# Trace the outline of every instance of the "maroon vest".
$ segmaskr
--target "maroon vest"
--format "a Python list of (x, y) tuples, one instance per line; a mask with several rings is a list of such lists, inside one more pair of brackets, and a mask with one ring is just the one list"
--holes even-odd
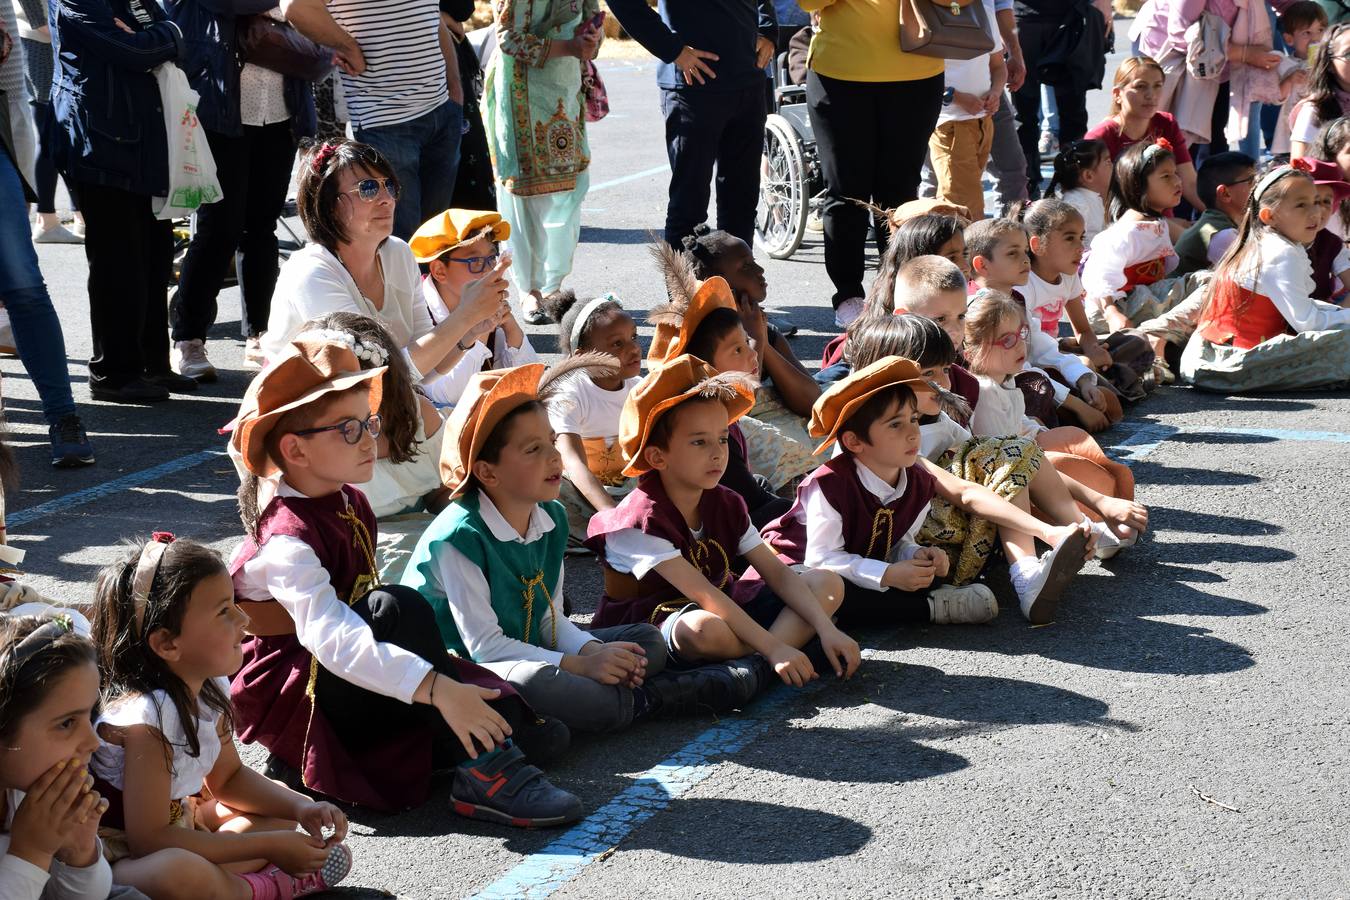
[(855, 456), (846, 452), (835, 456), (806, 478), (798, 487), (796, 500), (790, 510), (761, 530), (766, 542), (788, 564), (801, 564), (805, 561), (807, 545), (806, 515), (801, 497), (809, 484), (817, 484), (828, 502), (841, 515), (845, 552), (884, 561), (893, 545), (906, 533), (935, 494), (936, 481), (921, 465), (914, 465), (906, 470), (907, 480), (906, 491), (898, 498), (885, 506), (859, 481)]
[[(641, 477), (636, 488), (614, 508), (596, 513), (590, 520), (585, 545), (597, 554), (605, 571), (606, 588), (592, 622), (592, 628), (643, 622), (660, 623), (672, 610), (664, 605), (682, 599), (680, 592), (654, 570), (638, 580), (612, 569), (605, 560), (605, 539), (609, 535), (629, 528), (669, 541), (712, 584), (740, 605), (750, 601), (759, 590), (760, 582), (744, 583), (737, 573), (745, 571), (746, 563), (737, 554), (741, 539), (750, 526), (746, 504), (739, 494), (720, 485), (703, 493), (698, 506), (704, 536), (696, 540), (675, 504), (668, 498), (658, 473), (650, 472)], [(620, 585), (629, 596), (612, 596)]]
[(1324, 228), (1320, 230), (1307, 250), (1312, 266), (1315, 287), (1311, 296), (1315, 299), (1331, 302), (1340, 286), (1340, 280), (1332, 271), (1335, 259), (1345, 245), (1341, 238)]
[(977, 405), (980, 391), (978, 380), (968, 371), (963, 366), (954, 364), (951, 369), (950, 378), (952, 391), (965, 399), (973, 410)]

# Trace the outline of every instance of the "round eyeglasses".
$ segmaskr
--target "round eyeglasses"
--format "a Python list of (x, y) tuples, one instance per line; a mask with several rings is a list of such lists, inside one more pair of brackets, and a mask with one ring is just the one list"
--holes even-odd
[(1006, 350), (1011, 350), (1020, 343), (1026, 341), (1030, 333), (1029, 327), (1025, 325), (1016, 331), (1005, 334), (995, 339), (994, 343), (998, 346)]
[(374, 178), (367, 178), (357, 182), (356, 187), (342, 193), (349, 194), (357, 194), (362, 201), (371, 202), (378, 198), (382, 186), (391, 199), (397, 201), (400, 194), (400, 188), (398, 182), (393, 178), (378, 179)]
[(371, 414), (366, 419), (348, 418), (336, 424), (301, 430), (293, 432), (296, 436), (307, 436), (332, 431), (339, 432), (348, 445), (357, 445), (361, 440), (363, 432), (368, 432), (372, 438), (379, 438), (381, 431), (381, 417), (377, 414)]

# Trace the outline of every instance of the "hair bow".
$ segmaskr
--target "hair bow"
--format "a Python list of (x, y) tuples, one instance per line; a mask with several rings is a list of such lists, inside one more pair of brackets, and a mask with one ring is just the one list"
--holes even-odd
[(314, 156), (311, 162), (311, 167), (315, 174), (322, 174), (323, 169), (328, 160), (336, 153), (337, 145), (325, 141)]

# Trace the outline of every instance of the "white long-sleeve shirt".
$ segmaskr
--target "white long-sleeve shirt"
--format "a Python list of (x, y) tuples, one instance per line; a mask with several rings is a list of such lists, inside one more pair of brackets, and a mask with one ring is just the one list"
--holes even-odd
[[(511, 347), (503, 328), (496, 328), (492, 349), (481, 339), (475, 341), (447, 373), (427, 377), (422, 384), (423, 390), (432, 401), (442, 406), (452, 406), (458, 402), (473, 375), (483, 370), (485, 362), (491, 359), (491, 369), (511, 368), (541, 361), (526, 335), (522, 335), (520, 347)], [(421, 297), (433, 323), (438, 325), (450, 315), (431, 278), (423, 278), (420, 290)]]
[(1251, 253), (1237, 270), (1234, 279), (1239, 285), (1268, 298), (1293, 330), (1299, 333), (1350, 328), (1350, 309), (1311, 298), (1315, 286), (1311, 263), (1304, 247), (1285, 238), (1271, 227), (1261, 234), (1259, 253)]
[(1084, 241), (1089, 244), (1105, 227), (1105, 204), (1102, 195), (1087, 188), (1080, 187), (1065, 191), (1061, 199), (1076, 209), (1084, 219)]
[(22, 791), (6, 791), (7, 816), (6, 831), (0, 834), (0, 897), (4, 900), (106, 900), (112, 888), (112, 871), (100, 848), (97, 858), (91, 866), (81, 868), (73, 867), (53, 859), (49, 870), (44, 870), (25, 860), (9, 854), (13, 817), (24, 797)]
[(1013, 436), (1033, 438), (1046, 428), (1025, 414), (1025, 399), (1012, 378), (1000, 383), (985, 375), (976, 375), (980, 388), (979, 398), (973, 414), (970, 429), (976, 437), (1004, 437)]
[(1160, 220), (1139, 220), (1121, 219), (1113, 223), (1094, 238), (1082, 272), (1082, 285), (1085, 290), (1088, 309), (1101, 309), (1104, 300), (1117, 300), (1126, 297), (1125, 286), (1128, 280), (1124, 269), (1145, 262), (1162, 259), (1164, 273), (1172, 271), (1179, 261), (1172, 244), (1167, 224)]
[(934, 462), (950, 449), (963, 443), (972, 437), (971, 432), (951, 418), (944, 412), (940, 412), (935, 422), (920, 425), (921, 436), (920, 455)]
[[(481, 569), (447, 541), (439, 541), (432, 545), (431, 558), (441, 590), (446, 594), (450, 612), (466, 649), (474, 661), (490, 669), (496, 664), (530, 661), (559, 665), (565, 655), (574, 655), (595, 638), (575, 625), (563, 612), (563, 567), (560, 561), (549, 614), (556, 625), (557, 645), (551, 649), (512, 638), (504, 633), (492, 604), (489, 583)], [(494, 539), (500, 542), (535, 543), (555, 528), (554, 520), (543, 507), (535, 504), (524, 536), (505, 520), (487, 493), (479, 491), (479, 513)], [(542, 592), (536, 596), (536, 603), (543, 599)]]
[[(804, 564), (810, 568), (831, 571), (859, 586), (877, 591), (885, 590), (882, 580), (890, 563), (848, 552), (845, 548), (842, 515), (833, 507), (815, 480), (804, 483), (799, 495), (805, 515), (807, 537)], [(882, 504), (887, 505), (902, 497), (908, 488), (908, 472), (902, 469), (897, 483), (892, 486), (859, 462), (854, 468), (862, 486)], [(896, 543), (898, 549), (887, 555), (894, 561), (906, 561), (914, 558), (920, 547), (915, 538), (927, 516), (930, 504), (925, 504)]]
[[(414, 693), (432, 667), (428, 661), (403, 648), (376, 640), (368, 624), (337, 596), (329, 575), (312, 548), (299, 538), (279, 534), (268, 539), (235, 577), (236, 596), (248, 600), (275, 599), (295, 621), (297, 640), (326, 668), (361, 688), (411, 704)], [(283, 479), (278, 483), (278, 497), (304, 497)]]
[(1083, 298), (1084, 290), (1077, 274), (1061, 275), (1058, 283), (1052, 284), (1041, 278), (1034, 271), (1029, 274), (1028, 283), (1019, 290), (1025, 300), (1029, 331), (1027, 365), (1032, 366), (1057, 368), (1071, 384), (1076, 384), (1083, 376), (1092, 374), (1090, 369), (1074, 355), (1060, 350), (1057, 338), (1043, 327), (1044, 322), (1050, 322), (1056, 330), (1065, 313), (1065, 306), (1069, 301)]

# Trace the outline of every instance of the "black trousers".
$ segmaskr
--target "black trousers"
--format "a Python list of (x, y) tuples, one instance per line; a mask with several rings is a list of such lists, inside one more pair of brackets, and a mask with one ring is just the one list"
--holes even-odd
[[(316, 701), (344, 745), (356, 749), (384, 740), (389, 733), (424, 725), (434, 732), (433, 761), (438, 768), (448, 768), (468, 758), (459, 740), (436, 708), (426, 704), (405, 704), (399, 700), (367, 690), (321, 667), (315, 682)], [(458, 682), (455, 666), (445, 648), (430, 604), (414, 589), (400, 585), (387, 585), (373, 589), (352, 605), (353, 611), (369, 624), (376, 640), (409, 650), (431, 663), (435, 671)], [(489, 702), (507, 721), (515, 733), (531, 725), (534, 719), (516, 696)]]
[(84, 248), (88, 264), (88, 290), (93, 351), (89, 366), (91, 383), (116, 389), (141, 376), (167, 373), (170, 369), (165, 294), (171, 278), (173, 248), (172, 223), (155, 219), (149, 196), (86, 182), (76, 185), (86, 226)]
[[(1013, 96), (1018, 123), (1018, 136), (1027, 164), (1028, 187), (1033, 197), (1039, 194), (1041, 158), (1039, 151), (1041, 86), (1035, 62), (1041, 58), (1059, 26), (1059, 22), (1018, 19), (1018, 32), (1024, 56), (1028, 62), (1026, 80)], [(1088, 85), (1071, 82), (1052, 86), (1058, 107), (1060, 145), (1065, 146), (1082, 138), (1088, 128), (1086, 102)], [(1089, 52), (1088, 42), (1084, 40), (1080, 45), (1082, 52)], [(1089, 17), (1087, 28), (1092, 26), (1093, 18)]]
[[(940, 114), (944, 80), (941, 74), (922, 80), (899, 82), (854, 82), (830, 78), (811, 71), (806, 80), (809, 114), (820, 157), (827, 193), (822, 211), (826, 270), (835, 289), (832, 303), (836, 308), (845, 300), (864, 297), (865, 246), (872, 216), (853, 200), (869, 201), (886, 210), (916, 198), (930, 135)], [(888, 231), (883, 222), (875, 222), (878, 254), (885, 253)]]
[(766, 112), (765, 85), (758, 83), (737, 91), (713, 91), (697, 89), (663, 89), (661, 101), (671, 175), (664, 237), (673, 247), (681, 248), (681, 240), (707, 219), (712, 180), (716, 172), (716, 207), (717, 227), (751, 244), (758, 198)]
[(284, 205), (297, 145), (289, 121), (263, 126), (244, 126), (242, 137), (229, 137), (209, 130), (205, 132), (216, 164), (223, 195), (220, 201), (202, 207), (197, 214), (196, 230), (183, 263), (178, 289), (169, 304), (173, 341), (204, 340), (217, 315), (217, 294), (238, 249), (240, 253), (239, 280), (246, 311), (248, 333), (255, 336), (267, 328), (271, 298), (279, 272), (277, 220)]
[(844, 599), (836, 615), (837, 624), (842, 628), (926, 623), (932, 619), (927, 599), (929, 592), (940, 584), (937, 580), (929, 587), (919, 591), (910, 592), (893, 588), (879, 591), (864, 588), (846, 579)]

